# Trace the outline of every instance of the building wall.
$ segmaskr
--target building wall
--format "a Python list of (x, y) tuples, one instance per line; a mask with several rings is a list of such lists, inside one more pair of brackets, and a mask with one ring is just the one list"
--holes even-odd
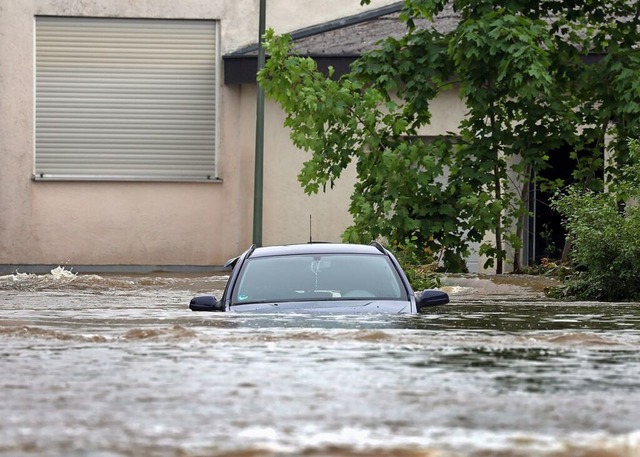
[[(220, 86), (220, 139), (218, 160), (221, 183), (132, 182), (36, 182), (32, 180), (34, 153), (34, 17), (38, 15), (219, 20), (221, 25), (221, 53), (225, 53), (256, 40), (259, 0), (136, 0), (3, 0), (0, 4), (0, 265), (120, 265), (124, 266), (147, 265), (220, 265), (240, 252), (251, 242), (255, 113), (255, 88)], [(346, 212), (349, 184), (339, 185), (342, 191), (325, 196), (307, 197), (300, 190), (295, 178), (303, 158), (292, 146), (282, 125), (282, 114), (276, 106), (268, 103), (265, 184), (265, 244), (306, 240), (308, 235), (308, 215), (313, 214), (315, 237), (335, 240), (350, 221)], [(321, 0), (268, 0), (267, 26), (283, 32), (362, 12), (359, 1)], [(374, 8), (394, 1), (377, 1)]]
[(296, 242), (307, 242), (311, 238), (318, 241), (332, 241), (339, 242), (344, 231), (352, 221), (348, 210), (356, 174), (354, 165), (346, 169), (334, 188), (327, 187), (326, 192), (310, 195), (305, 194), (297, 178), (304, 162), (310, 158), (311, 153), (292, 148), (289, 137), (279, 134), (286, 116), (281, 110), (271, 102), (268, 106), (271, 115), (267, 117), (265, 131), (270, 133), (265, 134), (265, 175), (269, 179), (265, 181), (264, 234), (264, 244), (278, 244)]

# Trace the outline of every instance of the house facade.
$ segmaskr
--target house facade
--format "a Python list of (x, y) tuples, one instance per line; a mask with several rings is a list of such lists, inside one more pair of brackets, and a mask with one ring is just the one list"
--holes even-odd
[[(256, 100), (256, 83), (224, 81), (224, 56), (256, 41), (258, 32), (259, 0), (214, 1), (186, 0), (179, 2), (164, 0), (133, 2), (125, 0), (10, 0), (0, 3), (0, 269), (4, 272), (48, 271), (52, 266), (63, 265), (78, 271), (211, 269), (243, 251), (252, 241)], [(315, 196), (304, 195), (296, 179), (306, 155), (291, 145), (281, 109), (268, 100), (265, 108), (263, 245), (307, 241), (311, 235), (316, 240), (337, 241), (351, 220), (347, 210), (355, 172), (349, 171), (333, 191)], [(267, 25), (280, 33), (304, 29), (395, 3), (381, 0), (368, 9), (361, 7), (358, 0), (267, 1)], [(442, 100), (448, 114), (430, 128), (449, 132), (458, 125), (459, 100)]]

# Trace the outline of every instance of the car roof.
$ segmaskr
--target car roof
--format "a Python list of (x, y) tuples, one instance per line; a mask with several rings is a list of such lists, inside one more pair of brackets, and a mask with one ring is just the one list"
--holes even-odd
[(385, 255), (384, 252), (374, 245), (352, 244), (328, 243), (308, 243), (304, 244), (297, 244), (277, 246), (260, 247), (255, 249), (249, 256), (250, 258), (274, 256), (280, 256), (306, 254), (364, 254)]

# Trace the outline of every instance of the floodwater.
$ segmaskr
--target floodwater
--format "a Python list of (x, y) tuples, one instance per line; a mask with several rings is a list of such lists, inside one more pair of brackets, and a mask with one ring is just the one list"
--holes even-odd
[(453, 302), (418, 316), (346, 316), (260, 315), (193, 313), (186, 307), (191, 296), (215, 291), (220, 296), (226, 277), (168, 276), (111, 276), (77, 275), (60, 268), (47, 275), (18, 274), (0, 277), (0, 456), (165, 457), (384, 456), (397, 457), (640, 457), (640, 305), (549, 301), (541, 295), (539, 278), (505, 277), (498, 282), (471, 276), (446, 278), (446, 288)]

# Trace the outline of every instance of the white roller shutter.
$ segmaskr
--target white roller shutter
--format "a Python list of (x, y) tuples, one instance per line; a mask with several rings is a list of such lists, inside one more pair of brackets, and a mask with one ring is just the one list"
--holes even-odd
[(217, 40), (216, 21), (36, 17), (35, 168), (33, 178), (59, 180), (216, 180), (216, 140)]

